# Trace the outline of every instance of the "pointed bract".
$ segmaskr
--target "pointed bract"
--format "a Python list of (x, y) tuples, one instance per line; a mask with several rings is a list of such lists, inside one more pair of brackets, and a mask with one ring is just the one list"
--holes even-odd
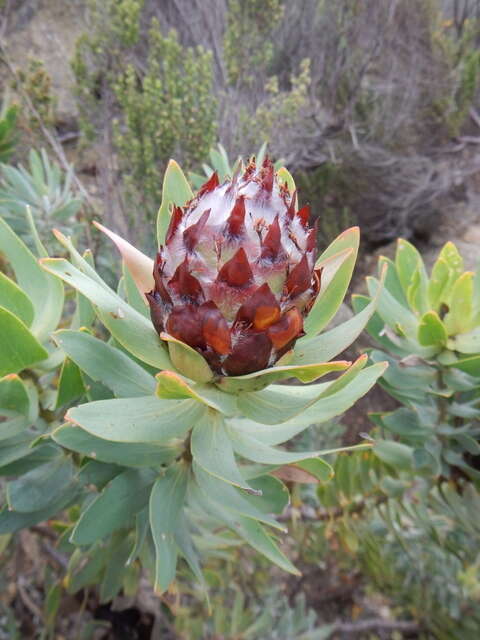
[(253, 278), (253, 274), (245, 250), (241, 247), (231, 259), (226, 262), (219, 271), (218, 280), (224, 282), (232, 287), (243, 287), (251, 283)]

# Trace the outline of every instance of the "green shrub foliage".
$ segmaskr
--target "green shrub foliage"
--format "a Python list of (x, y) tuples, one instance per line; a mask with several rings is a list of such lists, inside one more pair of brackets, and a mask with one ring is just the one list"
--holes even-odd
[[(73, 64), (77, 85), (76, 90), (81, 116), (82, 128), (88, 139), (93, 140), (101, 131), (118, 159), (118, 169), (122, 172), (129, 205), (134, 204), (143, 211), (143, 221), (152, 223), (161, 193), (161, 183), (158, 179), (171, 155), (178, 157), (186, 167), (191, 168), (205, 157), (215, 138), (216, 126), (216, 100), (212, 92), (213, 74), (211, 53), (199, 47), (190, 48), (182, 47), (174, 30), (164, 35), (158, 20), (152, 19), (147, 29), (142, 31), (141, 24), (143, 1), (131, 0), (101, 2), (90, 0), (89, 7), (91, 30), (79, 40)], [(131, 214), (129, 222), (135, 226), (140, 222)]]

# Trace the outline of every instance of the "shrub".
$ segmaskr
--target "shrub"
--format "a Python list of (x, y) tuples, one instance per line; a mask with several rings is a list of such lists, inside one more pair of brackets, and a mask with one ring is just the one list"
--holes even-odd
[[(323, 269), (327, 282), (313, 305), (290, 362), (243, 376), (215, 377), (201, 354), (180, 340), (162, 333), (160, 341), (147, 315), (143, 292), (134, 283), (152, 281), (153, 261), (113, 235), (124, 256), (123, 274), (117, 293), (98, 276), (88, 253), (82, 257), (69, 238), (56, 230), (56, 237), (70, 254), (71, 262), (61, 258), (41, 258), (42, 271), (31, 252), (2, 220), (1, 250), (18, 283), (3, 274), (1, 379), (2, 435), (0, 450), (0, 473), (9, 478), (6, 484), (6, 504), (0, 514), (0, 534), (6, 535), (56, 516), (60, 548), (71, 554), (64, 585), (72, 593), (90, 584), (99, 585), (101, 601), (111, 600), (122, 587), (130, 594), (137, 588), (141, 567), (146, 569), (160, 594), (175, 580), (178, 557), (183, 559), (200, 584), (205, 584), (200, 566), (202, 555), (245, 542), (287, 572), (298, 572), (265, 527), (284, 528), (271, 514), (281, 512), (288, 501), (288, 491), (280, 479), (271, 475), (272, 466), (292, 479), (297, 472), (325, 480), (332, 472), (321, 451), (292, 452), (273, 446), (306, 429), (313, 421), (321, 423), (349, 407), (372, 386), (385, 367), (380, 363), (367, 368), (365, 356), (353, 362), (316, 363), (318, 359), (329, 360), (356, 338), (375, 309), (375, 302), (346, 324), (317, 336), (337, 310), (348, 287), (358, 248), (358, 229), (347, 230), (318, 258), (317, 267)], [(172, 207), (182, 207), (192, 194), (179, 166), (171, 162), (166, 172), (158, 226), (159, 239), (163, 239)], [(273, 380), (295, 377), (307, 383), (340, 369), (344, 374), (319, 386), (267, 386)], [(74, 315), (63, 307), (63, 281), (77, 290)], [(46, 342), (52, 330), (55, 347)], [(280, 173), (291, 183), (290, 175), (283, 169)], [(37, 239), (37, 251), (45, 251)]]
[[(140, 219), (128, 213), (128, 224), (137, 230), (137, 236), (144, 222), (152, 223), (161, 193), (161, 185), (156, 177), (165, 169), (169, 157), (173, 155), (180, 158), (186, 167), (191, 168), (203, 159), (215, 138), (216, 100), (212, 91), (213, 74), (211, 54), (200, 47), (184, 48), (173, 30), (164, 36), (158, 21), (153, 17), (143, 41), (141, 25), (143, 2), (134, 0), (101, 2), (91, 0), (89, 4), (90, 32), (79, 39), (73, 64), (82, 128), (88, 139), (93, 140), (97, 135), (108, 140), (106, 152), (118, 158), (117, 165), (123, 176), (129, 208), (133, 205), (144, 212)], [(116, 183), (116, 172), (111, 168), (110, 182)]]

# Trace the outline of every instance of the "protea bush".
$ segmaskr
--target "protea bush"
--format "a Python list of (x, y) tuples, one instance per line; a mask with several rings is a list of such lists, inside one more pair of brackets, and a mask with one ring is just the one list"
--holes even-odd
[[(365, 354), (352, 361), (336, 358), (356, 339), (376, 309), (376, 297), (355, 317), (322, 333), (335, 315), (347, 291), (358, 250), (359, 234), (356, 228), (346, 230), (318, 258), (308, 208), (299, 208), (293, 179), (285, 169), (275, 171), (268, 159), (258, 168), (253, 160), (220, 183), (215, 173), (194, 195), (177, 163), (170, 161), (163, 184), (163, 198), (157, 221), (158, 255), (149, 258), (110, 230), (97, 225), (114, 240), (123, 257), (123, 274), (116, 292), (96, 273), (91, 260), (81, 256), (70, 239), (57, 231), (56, 237), (72, 258), (42, 258), (43, 268), (77, 290), (77, 311), (72, 322), (51, 334), (55, 344), (46, 355), (53, 368), (63, 361), (69, 364), (63, 380), (68, 411), (61, 406), (33, 428), (32, 445), (50, 443), (74, 464), (77, 493), (61, 507), (76, 503), (79, 507), (57, 518), (65, 547), (76, 546), (65, 583), (74, 591), (89, 582), (101, 582), (101, 598), (110, 599), (122, 586), (132, 592), (132, 580), (143, 566), (149, 571), (159, 593), (167, 589), (174, 579), (179, 555), (201, 582), (201, 555), (245, 541), (286, 571), (297, 571), (278, 546), (272, 533), (286, 530), (274, 515), (284, 511), (289, 499), (286, 481), (327, 483), (334, 472), (325, 457), (330, 451), (299, 451), (278, 447), (310, 426), (326, 422), (345, 411), (370, 389), (385, 368), (383, 361), (368, 367)], [(50, 510), (19, 515), (14, 502), (0, 514), (0, 533), (7, 533), (54, 515)], [(39, 490), (34, 476), (22, 477), (23, 487)], [(99, 332), (92, 310), (104, 328)]]

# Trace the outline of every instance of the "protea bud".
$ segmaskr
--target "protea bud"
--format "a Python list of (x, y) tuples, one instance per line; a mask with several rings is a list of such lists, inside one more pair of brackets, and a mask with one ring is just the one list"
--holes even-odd
[(252, 161), (241, 176), (239, 172), (220, 186), (216, 172), (184, 207), (174, 207), (165, 242), (158, 252), (154, 266), (155, 287), (147, 296), (154, 326), (159, 333), (165, 332), (189, 345), (202, 354), (216, 373), (223, 376), (248, 374), (272, 365), (289, 350), (303, 333), (303, 319), (313, 304), (320, 287), (320, 272), (314, 269), (316, 255), (316, 231), (308, 225), (309, 207), (296, 208), (296, 193), (290, 193), (286, 184), (280, 184), (271, 162), (267, 159), (259, 170)]

